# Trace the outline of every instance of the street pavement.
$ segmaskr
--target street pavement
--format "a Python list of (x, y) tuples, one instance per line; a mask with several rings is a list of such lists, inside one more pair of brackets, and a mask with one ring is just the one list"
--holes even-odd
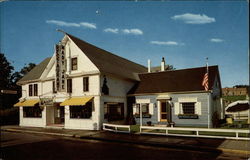
[(194, 151), (189, 150), (177, 149), (155, 146), (148, 146), (135, 144), (114, 142), (100, 141), (96, 140), (82, 139), (70, 137), (27, 133), (15, 132), (11, 132), (1, 131), (1, 159), (23, 159), (27, 160), (32, 159), (46, 160), (51, 159), (55, 160), (60, 159), (68, 159), (66, 160), (75, 159), (106, 159), (113, 160), (142, 159), (158, 160), (167, 159), (183, 159), (206, 160), (210, 159), (229, 160), (246, 160), (248, 157), (245, 155), (240, 155), (231, 153), (211, 152), (207, 152), (192, 150)]
[(249, 141), (243, 140), (230, 140), (222, 139), (200, 138), (174, 137), (170, 136), (141, 135), (135, 134), (125, 134), (102, 131), (73, 130), (63, 129), (57, 129), (39, 128), (31, 127), (9, 126), (4, 126), (0, 128), (3, 131), (27, 133), (47, 135), (61, 136), (66, 137), (73, 137), (88, 140), (97, 140), (105, 142), (109, 142), (122, 143), (142, 145), (147, 146), (162, 147), (176, 149), (180, 149), (192, 151), (196, 150), (198, 151), (205, 152), (224, 153), (228, 152), (240, 155), (243, 155), (250, 158), (250, 145)]

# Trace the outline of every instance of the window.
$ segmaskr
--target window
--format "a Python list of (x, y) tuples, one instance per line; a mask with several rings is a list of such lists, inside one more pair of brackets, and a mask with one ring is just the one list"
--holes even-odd
[(67, 91), (68, 93), (72, 93), (72, 79), (67, 79)]
[(29, 86), (29, 96), (32, 96), (33, 94), (33, 85), (31, 83)]
[(36, 106), (32, 107), (23, 107), (23, 117), (40, 117), (38, 118), (42, 117), (42, 111), (39, 106)]
[(88, 102), (86, 105), (82, 106), (70, 106), (70, 118), (82, 118), (82, 119), (86, 118), (90, 118), (92, 115), (92, 102)]
[(83, 91), (85, 92), (89, 91), (89, 77), (83, 77)]
[(71, 58), (71, 70), (77, 70), (77, 58)]
[[(142, 105), (141, 103), (142, 107), (142, 114), (149, 114), (149, 104), (147, 103), (143, 103)], [(140, 104), (136, 104), (136, 114), (140, 114), (140, 108)]]
[(29, 87), (29, 96), (38, 96), (38, 84), (30, 84)]
[(53, 93), (54, 93), (58, 92), (56, 90), (55, 84), (55, 81), (53, 81), (52, 84), (52, 89)]
[(38, 96), (38, 85), (36, 84), (34, 84), (34, 96)]
[(108, 120), (109, 121), (121, 120), (124, 119), (124, 103), (109, 103), (111, 102), (107, 103), (105, 101), (106, 106), (105, 104), (104, 111), (104, 118)]
[(191, 102), (187, 103), (182, 103), (183, 114), (195, 114), (195, 103), (194, 102)]

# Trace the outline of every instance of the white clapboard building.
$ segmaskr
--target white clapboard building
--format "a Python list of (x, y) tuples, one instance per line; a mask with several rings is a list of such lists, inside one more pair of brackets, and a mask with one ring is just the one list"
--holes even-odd
[(99, 130), (103, 122), (121, 120), (125, 118), (127, 114), (127, 93), (133, 86), (138, 79), (138, 73), (148, 71), (145, 67), (120, 57), (97, 47), (81, 40), (69, 34), (65, 33), (63, 39), (55, 46), (55, 50), (53, 56), (44, 60), (20, 80), (17, 83), (22, 86), (22, 96), (16, 106), (20, 107), (20, 126), (32, 126), (36, 127), (59, 126), (69, 129), (76, 129)]
[[(165, 60), (163, 59), (159, 68), (151, 68), (149, 64), (148, 68), (113, 54), (77, 38), (65, 32), (63, 39), (55, 46), (55, 50), (53, 56), (45, 59), (20, 80), (17, 83), (22, 86), (22, 96), (19, 101), (15, 106), (20, 108), (20, 126), (49, 127), (59, 127), (69, 129), (99, 130), (104, 122), (109, 122), (129, 120), (134, 119), (138, 123), (145, 125), (146, 123), (161, 124), (174, 124), (178, 126), (211, 126), (213, 117), (218, 114), (219, 118), (223, 118), (221, 100), (221, 85), (218, 66), (203, 67), (168, 71), (165, 65)], [(204, 74), (209, 70), (206, 90), (202, 84), (204, 80)], [(140, 116), (144, 119), (140, 121)]]

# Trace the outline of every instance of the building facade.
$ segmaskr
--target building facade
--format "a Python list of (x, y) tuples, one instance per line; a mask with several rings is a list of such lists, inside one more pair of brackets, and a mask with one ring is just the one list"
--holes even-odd
[(52, 57), (46, 59), (38, 65), (17, 83), (22, 86), (22, 96), (16, 106), (20, 107), (20, 126), (26, 126), (43, 127), (57, 125), (69, 129), (81, 129), (96, 130), (100, 129), (103, 122), (119, 120), (123, 120), (127, 114), (127, 92), (133, 87), (134, 83), (138, 80), (136, 74), (146, 71), (145, 67), (122, 58), (96, 47), (69, 34), (65, 34), (64, 38), (55, 47), (55, 51)]
[[(143, 73), (139, 74), (140, 80), (139, 84), (129, 93), (129, 96), (135, 96), (135, 104), (133, 107), (133, 113), (136, 119), (137, 123), (141, 123), (144, 125), (148, 123), (158, 125), (168, 125), (198, 127), (212, 127), (213, 122), (213, 118), (215, 115), (219, 119), (224, 119), (224, 113), (221, 96), (221, 87), (218, 66), (211, 66), (207, 68), (209, 72), (208, 90), (206, 91), (202, 85), (203, 78), (206, 71), (206, 67), (194, 68), (170, 71), (165, 71), (164, 69), (160, 72)], [(140, 118), (141, 114), (143, 118)]]
[(216, 111), (221, 114), (221, 89), (218, 66), (213, 66), (209, 67), (209, 90), (205, 91), (201, 84), (206, 70), (205, 67), (181, 70), (166, 71), (165, 61), (161, 63), (161, 71), (151, 73), (151, 66), (147, 68), (143, 66), (113, 54), (77, 38), (67, 33), (66, 32), (61, 41), (55, 45), (53, 56), (45, 59), (20, 80), (17, 83), (22, 86), (22, 96), (19, 101), (15, 106), (20, 108), (20, 126), (47, 127), (56, 126), (71, 129), (99, 130), (104, 122), (123, 121), (128, 115), (132, 115), (139, 124), (139, 118), (142, 114), (144, 124), (150, 121), (155, 124), (165, 124), (174, 123), (181, 126), (206, 126), (211, 125), (212, 114)]

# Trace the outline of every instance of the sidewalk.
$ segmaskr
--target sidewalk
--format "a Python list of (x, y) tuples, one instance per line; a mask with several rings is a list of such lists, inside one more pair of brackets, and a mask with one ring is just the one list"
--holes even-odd
[(173, 148), (177, 149), (196, 150), (204, 151), (209, 152), (230, 152), (238, 154), (250, 155), (250, 141), (232, 140), (217, 139), (205, 138), (190, 138), (182, 137), (162, 136), (150, 135), (130, 134), (116, 133), (104, 131), (97, 131), (81, 130), (59, 129), (44, 128), (32, 127), (8, 126), (1, 126), (1, 130), (5, 131), (14, 132), (32, 133), (41, 134), (60, 136), (74, 137), (84, 139), (89, 139), (107, 141), (111, 142), (126, 143), (155, 146)]

